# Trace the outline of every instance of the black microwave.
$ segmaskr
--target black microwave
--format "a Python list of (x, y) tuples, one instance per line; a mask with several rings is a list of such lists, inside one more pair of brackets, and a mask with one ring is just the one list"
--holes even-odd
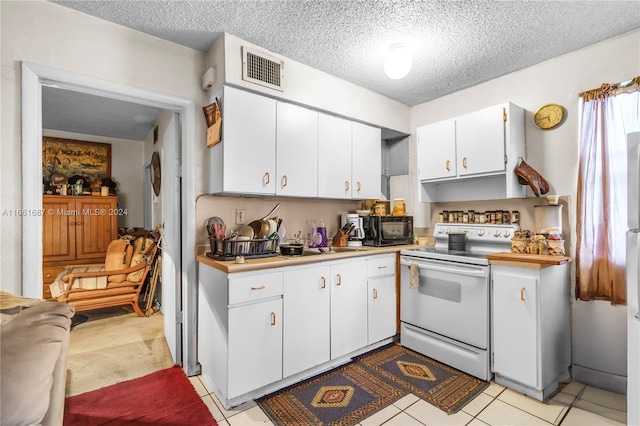
[(363, 216), (363, 225), (364, 235), (363, 245), (380, 247), (385, 246), (413, 244), (413, 216)]

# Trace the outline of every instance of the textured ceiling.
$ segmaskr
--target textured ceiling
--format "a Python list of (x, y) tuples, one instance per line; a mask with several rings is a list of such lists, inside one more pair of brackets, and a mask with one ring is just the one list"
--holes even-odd
[[(277, 53), (389, 97), (411, 106), (431, 100), (627, 32), (640, 27), (640, 1), (515, 1), (447, 0), (415, 1), (297, 0), (259, 1), (255, 0), (165, 1), (124, 0), (110, 1), (96, 0), (86, 1), (48, 0), (54, 3), (205, 52), (223, 31)], [(383, 72), (384, 52), (388, 46), (399, 41), (407, 43), (413, 52), (413, 66), (409, 74), (401, 80), (390, 80)]]
[(72, 132), (83, 134), (139, 141), (143, 141), (155, 125), (163, 110), (154, 107), (70, 91), (51, 87), (43, 86), (42, 99), (42, 127), (46, 129)]
[[(455, 1), (445, 0), (423, 1), (301, 1), (151, 1), (129, 0), (107, 1), (52, 1), (56, 3), (205, 52), (223, 31), (282, 55), (410, 105), (416, 105), (526, 67), (640, 27), (640, 1)], [(413, 50), (413, 68), (407, 77), (398, 81), (388, 79), (382, 69), (385, 48), (397, 41), (405, 41)]]

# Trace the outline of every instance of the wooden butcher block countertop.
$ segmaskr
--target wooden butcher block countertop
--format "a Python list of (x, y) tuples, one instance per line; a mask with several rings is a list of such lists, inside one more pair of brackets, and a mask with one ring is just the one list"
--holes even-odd
[(266, 269), (305, 264), (334, 260), (388, 253), (396, 253), (402, 250), (412, 248), (418, 247), (418, 245), (399, 245), (401, 246), (375, 247), (368, 246), (357, 249), (330, 254), (322, 254), (307, 256), (290, 257), (286, 256), (277, 256), (273, 257), (252, 259), (247, 257), (244, 264), (237, 264), (234, 260), (226, 261), (220, 261), (206, 256), (206, 251), (208, 251), (208, 246), (196, 246), (196, 260), (202, 264), (212, 267), (226, 273), (243, 272), (255, 270)]
[(523, 264), (529, 264), (538, 265), (542, 267), (547, 266), (561, 265), (572, 261), (572, 257), (561, 256), (541, 255), (525, 254), (506, 252), (500, 252), (498, 253), (489, 254), (485, 256), (491, 264), (503, 264), (511, 262), (515, 262)]

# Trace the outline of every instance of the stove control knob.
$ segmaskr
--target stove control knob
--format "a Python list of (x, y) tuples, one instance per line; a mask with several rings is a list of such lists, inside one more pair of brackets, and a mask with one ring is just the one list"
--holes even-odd
[(480, 229), (477, 231), (477, 235), (481, 237), (482, 236), (483, 236), (485, 232), (484, 229)]
[(442, 234), (444, 233), (444, 229), (443, 228), (439, 228), (438, 230), (438, 234)]
[(499, 237), (500, 237), (501, 232), (499, 231), (501, 230), (496, 230), (494, 234), (494, 237), (498, 238)]
[(511, 234), (512, 233), (508, 230), (505, 230), (504, 235), (505, 238), (509, 238)]

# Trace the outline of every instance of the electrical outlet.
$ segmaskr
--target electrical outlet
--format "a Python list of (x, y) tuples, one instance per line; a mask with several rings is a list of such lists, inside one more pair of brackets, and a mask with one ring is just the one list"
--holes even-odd
[(236, 209), (235, 212), (235, 224), (240, 225), (245, 223), (246, 210), (242, 209)]

